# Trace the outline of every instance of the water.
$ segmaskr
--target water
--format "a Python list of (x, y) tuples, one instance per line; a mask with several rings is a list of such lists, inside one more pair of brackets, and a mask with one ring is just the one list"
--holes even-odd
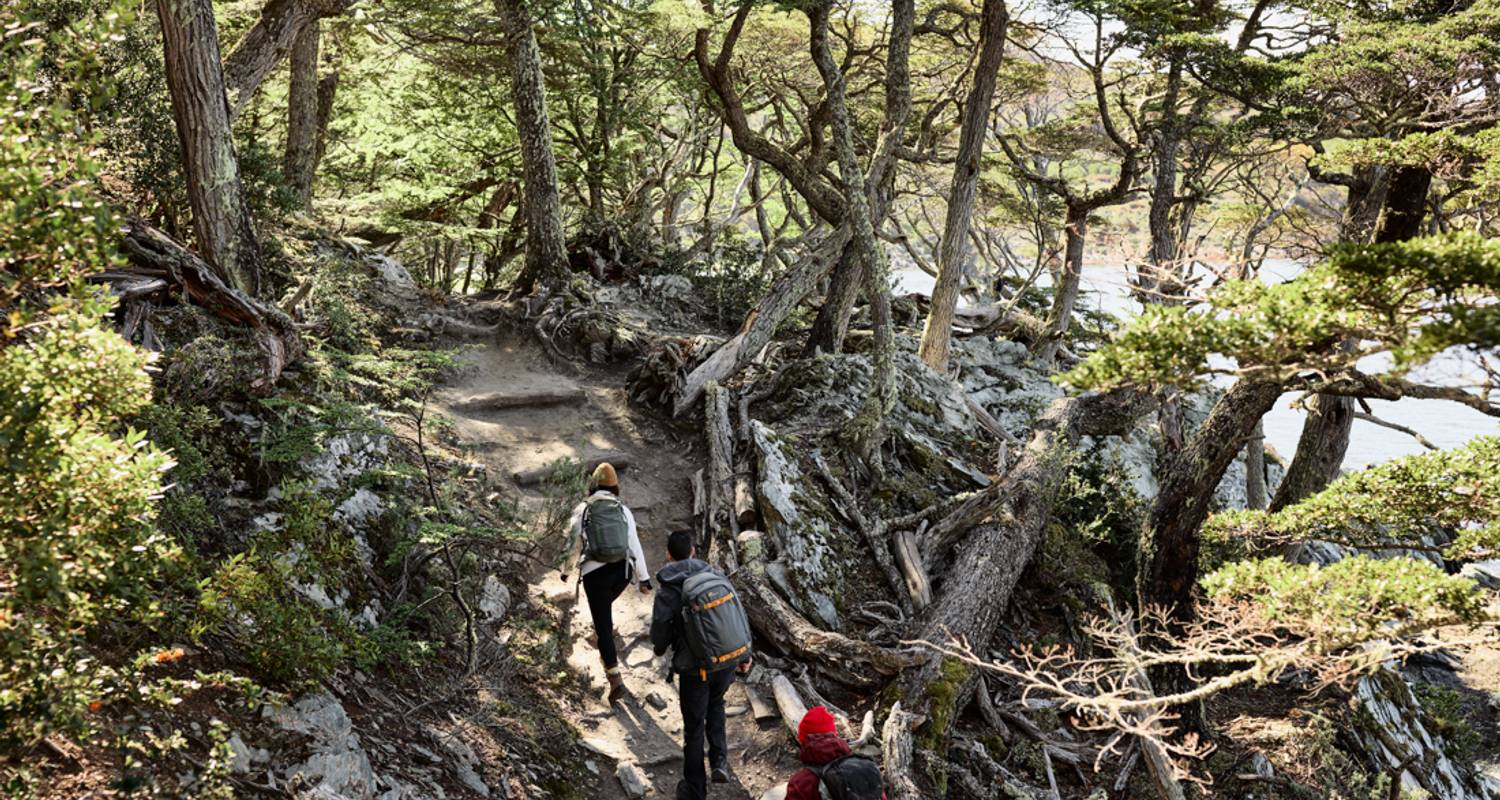
[[(1500, 421), (1471, 408), (1450, 401), (1406, 398), (1398, 401), (1368, 401), (1375, 417), (1415, 430), (1442, 449), (1461, 445), (1479, 435), (1500, 433)], [(1358, 469), (1401, 456), (1426, 452), (1424, 447), (1407, 434), (1356, 419), (1344, 463), (1345, 469)], [(1123, 266), (1090, 265), (1084, 268), (1079, 306), (1126, 317), (1139, 312), (1141, 306), (1130, 297)], [(1267, 441), (1287, 460), (1294, 456), (1306, 413), (1293, 405), (1302, 395), (1290, 392), (1282, 397), (1264, 420)], [(1408, 376), (1415, 382), (1452, 385), (1477, 382), (1483, 373), (1470, 355), (1449, 352)], [(895, 270), (896, 292), (931, 294), (933, 277), (913, 268)], [(1292, 277), (1301, 267), (1294, 261), (1267, 261), (1262, 270), (1263, 279), (1278, 281)], [(1367, 370), (1377, 370), (1382, 366), (1377, 360), (1360, 365)]]

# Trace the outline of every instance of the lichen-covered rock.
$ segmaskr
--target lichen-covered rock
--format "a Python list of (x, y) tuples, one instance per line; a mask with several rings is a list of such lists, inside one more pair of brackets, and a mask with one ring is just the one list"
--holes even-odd
[(1354, 692), (1359, 706), (1354, 715), (1354, 736), (1368, 756), (1384, 770), (1401, 769), (1399, 777), (1403, 792), (1420, 793), (1435, 800), (1490, 800), (1493, 796), (1469, 765), (1457, 765), (1446, 756), (1441, 738), (1432, 734), (1426, 725), (1426, 715), (1407, 682), (1394, 670), (1382, 669), (1374, 674), (1361, 679)]
[(299, 779), (311, 786), (316, 796), (357, 800), (374, 797), (377, 790), (377, 779), (368, 756), (348, 716), (339, 700), (324, 689), (308, 695), (289, 706), (268, 706), (264, 712), (266, 717), (283, 729), (307, 735), (311, 738), (312, 753), (306, 760), (287, 769), (284, 776), (288, 781)]
[(299, 471), (306, 476), (312, 488), (316, 490), (326, 490), (338, 487), (371, 470), (384, 465), (387, 460), (388, 436), (358, 431), (333, 436), (324, 441), (318, 451), (302, 459), (298, 465)]
[(485, 578), (481, 588), (481, 594), (478, 606), (482, 619), (487, 623), (493, 624), (503, 620), (511, 605), (510, 591), (495, 575), (490, 575)]

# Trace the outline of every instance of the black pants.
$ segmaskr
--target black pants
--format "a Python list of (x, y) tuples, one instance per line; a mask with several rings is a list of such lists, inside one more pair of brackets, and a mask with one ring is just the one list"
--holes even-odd
[(596, 635), (597, 646), (602, 660), (606, 668), (614, 668), (618, 662), (612, 619), (612, 605), (628, 584), (627, 561), (620, 561), (601, 566), (582, 577), (583, 588), (587, 599)]
[(706, 738), (709, 763), (716, 765), (727, 763), (726, 720), (724, 698), (734, 678), (734, 669), (726, 669), (708, 674), (706, 682), (697, 672), (678, 673), (678, 682), (684, 741), (684, 779), (678, 786), (676, 800), (704, 800), (707, 795), (707, 772), (705, 768), (704, 747)]

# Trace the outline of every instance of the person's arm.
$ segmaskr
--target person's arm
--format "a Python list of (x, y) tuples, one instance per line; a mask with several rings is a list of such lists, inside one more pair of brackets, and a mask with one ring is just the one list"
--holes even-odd
[(629, 508), (622, 506), (627, 523), (628, 531), (628, 542), (633, 564), (633, 570), (636, 581), (643, 591), (649, 591), (652, 587), (649, 570), (638, 535), (638, 531), (635, 519)]
[(565, 581), (573, 569), (579, 566), (584, 546), (583, 517), (587, 507), (587, 500), (578, 504), (572, 514), (568, 527), (571, 532), (571, 541), (566, 559), (562, 567), (561, 577)]
[(653, 613), (650, 628), (650, 637), (655, 655), (660, 656), (668, 652), (675, 642), (674, 624), (680, 608), (680, 593), (676, 587), (664, 584), (657, 591), (653, 607)]

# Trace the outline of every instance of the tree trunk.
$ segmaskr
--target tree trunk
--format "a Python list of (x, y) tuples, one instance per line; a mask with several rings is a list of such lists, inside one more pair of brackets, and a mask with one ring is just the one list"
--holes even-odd
[(166, 271), (183, 290), (185, 296), (218, 317), (249, 328), (261, 359), (259, 374), (249, 379), (244, 389), (253, 396), (269, 396), (285, 367), (300, 358), (306, 349), (295, 324), (284, 312), (272, 305), (262, 303), (227, 286), (208, 263), (147, 223), (132, 219), (125, 232), (124, 249), (131, 260), (149, 268)]
[[(1280, 381), (1240, 379), (1215, 404), (1206, 420), (1181, 450), (1170, 457), (1140, 541), (1138, 589), (1140, 608), (1157, 607), (1164, 609), (1174, 623), (1185, 624), (1194, 618), (1193, 600), (1199, 576), (1200, 527), (1210, 513), (1214, 493), (1233, 459), (1241, 452), (1256, 426), (1282, 393)], [(1180, 669), (1151, 674), (1151, 681), (1162, 695), (1186, 689), (1191, 679)], [(1201, 731), (1203, 726), (1200, 708), (1178, 709), (1184, 731)]]
[(863, 279), (863, 270), (852, 245), (843, 250), (831, 273), (830, 285), (809, 333), (803, 352), (803, 356), (810, 356), (816, 352), (831, 354), (841, 352)]
[(1432, 172), (1424, 167), (1401, 166), (1393, 169), (1383, 206), (1376, 224), (1373, 241), (1379, 243), (1385, 243), (1405, 241), (1420, 235), (1422, 222), (1426, 209), (1426, 202), (1432, 179)]
[(946, 373), (951, 338), (952, 320), (967, 256), (969, 228), (998, 69), (1003, 56), (1008, 20), (1008, 15), (1004, 0), (983, 0), (980, 50), (973, 83), (964, 109), (957, 158), (947, 203), (947, 214), (938, 252), (938, 276), (933, 290), (931, 308), (925, 324), (918, 353), (920, 358), (940, 374)]
[[(874, 230), (878, 231), (887, 216), (894, 189), (894, 153), (904, 137), (904, 128), (911, 109), (909, 66), (909, 52), (915, 12), (913, 0), (899, 0), (892, 5), (892, 21), (886, 66), (885, 95), (885, 115), (868, 174), (869, 216)], [(861, 287), (872, 302), (872, 314), (879, 315), (878, 301), (870, 296), (870, 282), (866, 264), (851, 247), (834, 270), (831, 285), (810, 332), (804, 355), (819, 349), (827, 353), (840, 353)], [(887, 278), (878, 290), (888, 297), (889, 283)], [(876, 243), (884, 255), (883, 245)]]
[(680, 416), (698, 401), (710, 381), (722, 382), (736, 373), (769, 343), (777, 328), (827, 273), (833, 262), (835, 253), (841, 252), (849, 245), (848, 229), (840, 228), (819, 250), (809, 254), (804, 261), (786, 270), (773, 283), (757, 306), (748, 314), (739, 331), (688, 374), (673, 406), (673, 416)]
[(1053, 304), (1046, 337), (1041, 341), (1037, 354), (1039, 359), (1049, 364), (1053, 361), (1071, 325), (1073, 312), (1081, 289), (1081, 275), (1087, 230), (1088, 209), (1069, 204), (1065, 220), (1065, 231), (1066, 241), (1062, 272), (1054, 289)]
[(1177, 106), (1182, 83), (1183, 67), (1179, 56), (1173, 56), (1168, 71), (1162, 104), (1163, 118), (1153, 141), (1152, 154), (1153, 183), (1148, 214), (1150, 244), (1147, 261), (1155, 271), (1147, 285), (1151, 290), (1160, 291), (1166, 283), (1163, 278), (1169, 270), (1176, 274), (1178, 257), (1177, 232), (1171, 222), (1172, 210), (1177, 201), (1178, 153), (1182, 140), (1181, 119)]
[(495, 0), (495, 6), (506, 34), (507, 51), (526, 194), (527, 234), (525, 263), (514, 285), (519, 291), (529, 292), (539, 285), (548, 290), (558, 290), (567, 285), (569, 274), (554, 156), (539, 51), (523, 0)]
[(286, 145), (283, 164), (283, 176), (303, 208), (310, 207), (318, 151), (319, 127), (319, 92), (318, 69), (320, 22), (314, 19), (306, 23), (295, 39), (291, 51), (288, 96), (288, 119)]
[[(866, 462), (878, 468), (878, 449), (883, 440), (885, 418), (895, 403), (894, 343), (890, 301), (889, 266), (886, 254), (877, 237), (866, 187), (866, 177), (860, 165), (847, 109), (844, 77), (833, 58), (828, 41), (829, 2), (820, 2), (810, 10), (812, 55), (827, 89), (827, 104), (833, 141), (844, 189), (852, 245), (862, 269), (864, 290), (870, 303), (874, 338), (872, 358), (874, 369), (872, 390), (855, 419), (858, 429), (855, 438)], [(898, 0), (895, 4), (897, 23), (893, 25), (892, 50), (902, 39), (899, 30), (903, 15), (908, 44), (912, 23), (912, 0)], [(886, 118), (887, 136), (899, 137), (905, 123), (905, 113), (895, 112)], [(894, 54), (891, 59), (893, 66), (898, 59)]]
[(227, 285), (252, 297), (260, 290), (260, 255), (242, 186), (231, 129), (212, 6), (209, 0), (156, 0), (163, 38), (167, 80), (178, 134), (198, 249)]
[[(1349, 188), (1349, 210), (1342, 231), (1343, 235), (1359, 235), (1366, 230), (1370, 240), (1377, 243), (1404, 241), (1419, 235), (1432, 173), (1425, 168), (1398, 167), (1386, 174), (1368, 172), (1357, 175)], [(1350, 442), (1355, 409), (1354, 398), (1319, 394), (1314, 398), (1299, 439), (1297, 450), (1283, 480), (1270, 504), (1270, 510), (1275, 511), (1309, 497), (1325, 488), (1337, 477)]]
[(1313, 495), (1327, 487), (1338, 474), (1349, 444), (1355, 408), (1353, 398), (1321, 394), (1312, 399), (1293, 459), (1269, 506), (1270, 511), (1276, 511)]
[(267, 0), (255, 25), (240, 38), (223, 64), (231, 118), (238, 116), (266, 78), (293, 48), (295, 39), (308, 23), (323, 17), (341, 14), (352, 5), (353, 0)]
[[(1001, 499), (1010, 513), (994, 513), (994, 521), (975, 528), (957, 549), (952, 568), (939, 588), (939, 596), (909, 627), (916, 636), (941, 637), (943, 641), (960, 640), (985, 654), (1013, 591), (1040, 540), (1066, 472), (1064, 453), (1074, 447), (1081, 436), (1122, 434), (1151, 404), (1151, 396), (1128, 388), (1103, 394), (1094, 393), (1055, 400), (1038, 422), (1024, 451), (1006, 479), (1009, 491)], [(901, 705), (927, 718), (917, 733), (920, 747), (933, 751), (932, 770), (920, 778), (928, 787), (941, 787), (944, 777), (941, 773), (950, 728), (975, 678), (973, 671), (954, 659), (932, 658), (918, 668), (905, 671), (901, 684)], [(943, 796), (940, 790), (922, 796)]]
[(1246, 492), (1248, 509), (1265, 510), (1268, 505), (1268, 497), (1265, 468), (1264, 421), (1260, 420), (1256, 425), (1245, 451), (1244, 458), (1246, 470)]

